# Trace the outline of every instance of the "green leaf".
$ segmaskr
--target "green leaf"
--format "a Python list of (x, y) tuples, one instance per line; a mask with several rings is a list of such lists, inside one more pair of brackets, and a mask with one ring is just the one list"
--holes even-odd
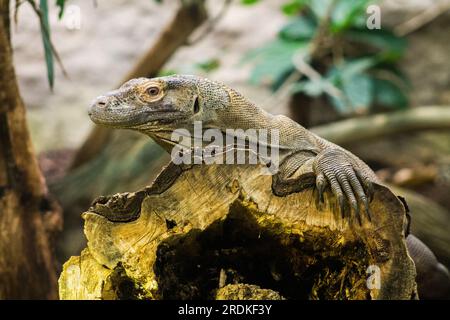
[(290, 22), (281, 29), (279, 33), (279, 37), (289, 40), (307, 40), (311, 39), (314, 35), (317, 29), (317, 25), (313, 19), (309, 17), (305, 16), (299, 16)]
[(381, 79), (374, 79), (375, 102), (379, 105), (386, 107), (390, 107), (398, 109), (402, 109), (407, 107), (409, 102), (407, 97), (403, 91), (396, 85), (392, 82), (387, 80)]
[(56, 0), (56, 6), (59, 7), (58, 18), (61, 19), (63, 15), (64, 11), (65, 4), (66, 0)]
[(250, 82), (254, 84), (264, 84), (271, 85), (275, 91), (284, 81), (287, 76), (294, 70), (294, 66), (292, 60), (293, 55), (301, 48), (306, 48), (306, 42), (301, 42), (287, 41), (283, 39), (277, 39), (263, 47), (262, 47), (247, 53), (242, 62), (246, 62), (253, 61), (255, 64), (250, 76)]
[(281, 10), (287, 15), (294, 15), (300, 12), (304, 7), (307, 4), (308, 0), (293, 0), (283, 5), (282, 4)]
[(345, 102), (343, 98), (327, 95), (328, 99), (333, 107), (341, 114), (347, 114), (351, 113), (352, 109), (349, 105), (349, 104)]
[(161, 70), (157, 73), (158, 78), (159, 77), (160, 77), (172, 75), (177, 74), (177, 71), (172, 69), (163, 69)]
[(350, 78), (366, 71), (373, 67), (378, 63), (378, 58), (371, 56), (367, 57), (352, 60), (348, 60), (341, 64), (335, 67), (340, 78)]
[(387, 62), (382, 61), (381, 63), (376, 65), (376, 66), (373, 70), (377, 72), (377, 73), (381, 71), (381, 72), (386, 73), (389, 78), (391, 82), (395, 82), (396, 83), (401, 87), (407, 89), (411, 89), (411, 83), (407, 76), (404, 72), (400, 67), (389, 62), (385, 63)]
[(362, 74), (357, 75), (349, 78), (344, 78), (342, 84), (342, 89), (348, 100), (354, 110), (361, 109), (369, 109), (373, 102), (374, 97), (373, 92), (373, 80), (370, 76)]
[(326, 78), (342, 91), (343, 95), (343, 98), (333, 97), (329, 97), (331, 102), (338, 112), (343, 113), (348, 113), (354, 111), (357, 109), (369, 109), (373, 103), (374, 99), (373, 79), (367, 72), (378, 63), (377, 57), (367, 57), (348, 61), (346, 61), (334, 67), (327, 73)]
[(376, 30), (361, 29), (357, 30), (355, 29), (353, 30), (348, 30), (345, 34), (345, 38), (349, 40), (365, 44), (381, 50), (383, 59), (389, 61), (395, 61), (403, 55), (407, 45), (405, 38), (400, 38), (393, 34), (392, 32), (385, 29), (374, 29)]
[(324, 93), (324, 88), (326, 84), (327, 80), (323, 79), (319, 81), (304, 80), (293, 84), (291, 88), (292, 93), (295, 93), (302, 92), (309, 96), (313, 97), (317, 97)]
[(365, 13), (369, 0), (354, 0), (350, 1), (346, 0), (337, 1), (331, 16), (331, 31), (335, 32), (340, 32), (352, 26), (358, 25), (362, 17), (365, 21)]
[(52, 89), (54, 84), (54, 67), (53, 54), (51, 45), (50, 34), (50, 29), (48, 17), (48, 4), (47, 0), (40, 0), (39, 6), (41, 13), (41, 33), (43, 42), (45, 58), (47, 70), (47, 76), (50, 88)]
[(241, 0), (241, 4), (247, 5), (251, 5), (255, 4), (261, 0)]
[(209, 59), (209, 60), (196, 64), (196, 67), (206, 72), (210, 72), (220, 67), (220, 63), (219, 59)]
[(341, 86), (343, 79), (349, 79), (352, 77), (365, 72), (375, 66), (378, 62), (377, 57), (366, 57), (352, 60), (348, 60), (333, 67), (327, 72), (326, 77), (327, 79), (337, 86)]
[(294, 67), (290, 60), (280, 59), (276, 60), (274, 59), (270, 61), (266, 61), (263, 63), (257, 64), (251, 73), (250, 78), (250, 82), (253, 84), (260, 84), (273, 86), (272, 87), (273, 90), (277, 90), (284, 80), (294, 69)]

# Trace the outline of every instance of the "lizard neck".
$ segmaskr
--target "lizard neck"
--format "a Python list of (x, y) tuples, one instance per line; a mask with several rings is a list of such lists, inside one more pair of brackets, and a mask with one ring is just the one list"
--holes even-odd
[(218, 111), (218, 117), (217, 122), (220, 128), (240, 129), (245, 130), (254, 129), (259, 130), (264, 129), (270, 131), (270, 134), (277, 134), (279, 138), (278, 145), (281, 153), (290, 153), (302, 150), (307, 151), (318, 152), (317, 148), (318, 144), (315, 136), (311, 135), (304, 127), (287, 117), (280, 115), (275, 116), (267, 112), (246, 99), (244, 96), (229, 88), (229, 94), (230, 100), (227, 108)]
[[(203, 124), (201, 133), (194, 131), (195, 123), (183, 126), (186, 130), (186, 135), (196, 139), (203, 139), (203, 132), (207, 129), (215, 129), (220, 131), (223, 136), (223, 142), (228, 137), (240, 138), (256, 143), (260, 146), (277, 147), (281, 159), (291, 154), (300, 151), (310, 151), (313, 153), (318, 153), (319, 143), (315, 140), (318, 139), (299, 124), (284, 116), (280, 115), (276, 116), (271, 114), (260, 108), (232, 89), (227, 89), (228, 95), (227, 103), (221, 103), (224, 107), (217, 108), (213, 114), (209, 113), (204, 114), (195, 120)], [(168, 152), (171, 153), (173, 147), (180, 143), (173, 140), (172, 131), (160, 129), (154, 129), (150, 132), (144, 132), (154, 140)], [(205, 146), (210, 143), (207, 141), (203, 141), (199, 144)], [(193, 146), (196, 144), (189, 141), (188, 146)]]

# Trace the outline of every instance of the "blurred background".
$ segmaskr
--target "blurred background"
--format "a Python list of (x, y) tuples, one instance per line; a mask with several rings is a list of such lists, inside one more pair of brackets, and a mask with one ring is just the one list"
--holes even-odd
[[(127, 131), (111, 131), (93, 126), (87, 115), (87, 108), (95, 97), (117, 87), (130, 78), (178, 73), (200, 75), (226, 83), (271, 113), (287, 115), (318, 134), (345, 147), (367, 162), (396, 193), (405, 197), (411, 211), (413, 232), (428, 245), (445, 265), (450, 266), (450, 58), (450, 0), (392, 0), (378, 1), (356, 0), (175, 0), (19, 1), (1, 1), (4, 8), (9, 7), (11, 42), (14, 66), (34, 153), (25, 147), (30, 158), (36, 156), (40, 170), (46, 179), (46, 186), (41, 180), (42, 196), (48, 200), (38, 202), (44, 224), (49, 221), (57, 226), (49, 241), (50, 253), (55, 246), (57, 260), (51, 265), (58, 269), (71, 255), (78, 255), (85, 245), (81, 214), (97, 196), (136, 190), (151, 183), (169, 157), (148, 138)], [(12, 80), (3, 75), (2, 86)], [(51, 211), (58, 215), (45, 215)]]

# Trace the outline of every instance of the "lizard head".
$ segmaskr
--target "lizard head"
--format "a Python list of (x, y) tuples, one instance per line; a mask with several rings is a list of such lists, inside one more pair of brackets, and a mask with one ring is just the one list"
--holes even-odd
[(164, 131), (169, 131), (178, 128), (189, 128), (195, 120), (203, 121), (207, 126), (208, 120), (215, 119), (215, 110), (225, 107), (229, 99), (228, 93), (220, 84), (194, 76), (175, 75), (155, 78), (138, 78), (130, 80), (122, 85), (119, 89), (109, 92), (96, 98), (89, 110), (89, 115), (92, 121), (100, 125), (117, 128), (132, 129), (148, 134)]

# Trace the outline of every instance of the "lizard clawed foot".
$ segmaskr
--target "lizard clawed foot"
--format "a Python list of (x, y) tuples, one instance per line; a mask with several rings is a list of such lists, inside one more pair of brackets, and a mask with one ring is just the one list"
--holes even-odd
[(331, 149), (323, 152), (318, 155), (314, 161), (313, 165), (313, 169), (316, 176), (316, 185), (320, 203), (324, 201), (323, 196), (326, 188), (329, 187), (336, 198), (342, 218), (346, 217), (345, 210), (345, 201), (347, 201), (361, 226), (362, 223), (360, 211), (360, 206), (362, 206), (367, 217), (371, 222), (371, 214), (369, 208), (369, 204), (372, 200), (374, 191), (371, 179), (361, 170), (354, 163), (350, 157), (342, 150), (338, 149)]

